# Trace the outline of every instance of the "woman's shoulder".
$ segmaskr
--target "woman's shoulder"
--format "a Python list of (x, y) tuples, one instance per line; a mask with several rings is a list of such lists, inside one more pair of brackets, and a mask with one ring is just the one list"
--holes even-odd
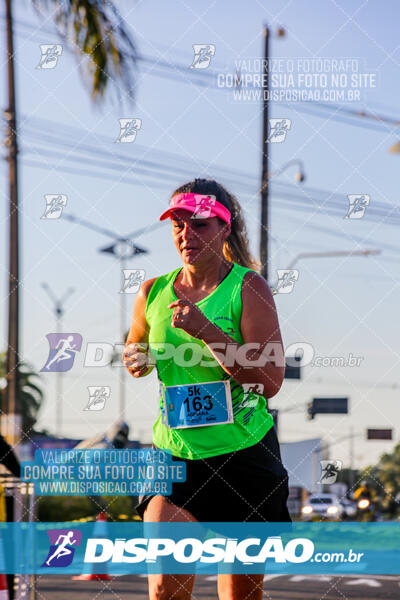
[(252, 269), (247, 269), (243, 276), (242, 285), (242, 299), (247, 296), (248, 297), (252, 297), (256, 296), (266, 298), (272, 298), (272, 294), (271, 289), (266, 279), (260, 274), (256, 271)]
[(261, 284), (265, 280), (256, 270), (250, 267), (246, 267), (241, 265), (237, 263), (234, 263), (234, 267), (237, 273), (240, 277), (243, 283), (249, 284), (247, 283), (261, 280)]
[(147, 299), (151, 289), (158, 278), (159, 277), (154, 277), (143, 282), (141, 286), (141, 291), (143, 296)]
[(162, 287), (169, 282), (172, 277), (176, 274), (179, 268), (177, 268), (170, 272), (144, 281), (141, 286), (141, 292), (143, 296), (147, 299), (153, 287)]

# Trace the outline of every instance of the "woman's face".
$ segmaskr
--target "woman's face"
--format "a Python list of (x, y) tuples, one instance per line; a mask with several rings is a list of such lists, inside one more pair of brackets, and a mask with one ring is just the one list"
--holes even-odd
[(181, 209), (177, 209), (171, 214), (173, 240), (178, 251), (184, 263), (192, 264), (195, 263), (206, 263), (209, 261), (222, 256), (222, 252), (223, 244), (230, 232), (230, 225), (226, 223), (222, 224), (218, 217), (204, 218), (193, 218), (189, 211)]

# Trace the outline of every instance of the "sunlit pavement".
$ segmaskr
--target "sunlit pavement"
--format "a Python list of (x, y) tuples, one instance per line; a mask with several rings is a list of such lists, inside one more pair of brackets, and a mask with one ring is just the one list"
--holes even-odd
[[(338, 599), (343, 600), (347, 599), (372, 600), (398, 599), (400, 595), (400, 576), (385, 576), (381, 575), (373, 576), (364, 575), (360, 576), (298, 575), (266, 575), (264, 582), (264, 597), (270, 600), (278, 599), (314, 599), (325, 600)], [(79, 600), (97, 600), (125, 598), (131, 598), (135, 600), (148, 600), (147, 585), (147, 577), (142, 575), (116, 577), (109, 581), (73, 581), (71, 577), (55, 576), (50, 577), (37, 576), (37, 599), (44, 600)], [(212, 600), (217, 599), (216, 576), (203, 576), (197, 576), (193, 592), (193, 599)]]

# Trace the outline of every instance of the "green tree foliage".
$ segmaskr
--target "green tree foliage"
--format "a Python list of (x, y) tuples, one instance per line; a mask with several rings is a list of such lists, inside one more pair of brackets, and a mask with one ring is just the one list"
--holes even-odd
[[(24, 432), (29, 435), (35, 425), (37, 418), (44, 396), (43, 392), (40, 386), (33, 380), (40, 377), (29, 364), (22, 362), (19, 368), (19, 387), (20, 389), (19, 396), (21, 400), (22, 416), (22, 427)], [(4, 396), (6, 381), (6, 352), (0, 353), (0, 379), (5, 383), (0, 390), (1, 396), (1, 405), (4, 406)]]
[(367, 467), (360, 475), (360, 480), (366, 480), (376, 493), (382, 510), (391, 516), (394, 517), (400, 513), (400, 442), (393, 449), (392, 453), (384, 453), (380, 458), (378, 463), (374, 466)]
[[(50, 12), (62, 41), (77, 54), (81, 73), (94, 101), (102, 98), (110, 80), (116, 83), (121, 84), (129, 98), (133, 100), (135, 89), (134, 83), (135, 79), (134, 74), (137, 64), (137, 51), (128, 29), (117, 9), (114, 2), (110, 0), (32, 0), (34, 6), (40, 14), (44, 11)], [(123, 99), (117, 84), (114, 88), (120, 103)]]

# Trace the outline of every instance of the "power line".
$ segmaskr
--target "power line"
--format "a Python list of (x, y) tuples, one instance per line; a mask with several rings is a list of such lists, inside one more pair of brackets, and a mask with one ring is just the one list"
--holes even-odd
[[(343, 238), (343, 235), (335, 230), (329, 227), (325, 227), (321, 225), (306, 223), (297, 219), (292, 215), (292, 219), (303, 225), (310, 226), (319, 231), (325, 234), (331, 235), (335, 237), (339, 237)], [(400, 248), (383, 242), (377, 242), (380, 248), (394, 252), (400, 253)], [(365, 245), (366, 240), (360, 236), (354, 235), (351, 231), (351, 239), (357, 242), (362, 245)]]
[[(275, 182), (278, 187), (282, 187), (282, 191), (278, 189), (275, 195), (281, 198), (281, 202), (276, 206), (280, 210), (289, 207), (291, 211), (315, 210), (320, 207), (310, 205), (309, 202), (322, 202), (318, 198), (316, 199), (310, 196), (310, 192), (316, 195), (321, 194), (325, 200), (329, 193), (325, 190), (319, 190), (311, 188), (310, 190), (302, 190), (296, 193), (290, 193), (286, 190), (296, 189), (296, 186), (280, 182)], [(67, 161), (78, 162), (80, 167), (83, 162), (95, 164), (96, 168), (96, 172), (79, 168), (69, 168), (62, 165), (57, 165), (58, 169), (65, 172), (111, 180), (115, 180), (114, 176), (98, 171), (99, 161), (93, 161), (84, 156), (83, 158), (76, 153), (68, 156), (55, 150), (44, 152), (42, 148), (37, 151), (52, 157), (58, 156)], [(153, 162), (151, 171), (136, 167), (136, 171), (152, 178), (151, 185), (157, 187), (164, 188), (165, 173), (162, 173), (164, 182), (160, 183), (157, 179), (153, 180), (154, 176), (154, 170), (158, 165)], [(342, 214), (342, 206), (335, 207), (333, 211), (330, 204), (324, 206), (324, 214), (328, 214), (333, 215)], [(343, 234), (334, 230), (313, 225), (315, 229), (343, 238)], [(101, 164), (108, 169), (121, 171), (121, 165), (113, 163), (109, 162)], [(137, 183), (141, 182), (134, 176), (123, 176), (119, 179), (123, 182)], [(49, 168), (40, 163), (23, 160), (26, 164), (42, 168)], [(380, 244), (383, 247), (395, 252), (400, 251), (392, 246)], [(248, 184), (242, 184), (245, 188), (244, 195), (250, 195), (248, 191)], [(342, 202), (343, 198), (339, 194), (332, 195), (332, 199), (334, 197)], [(380, 219), (385, 216), (381, 210), (377, 215)], [(84, 151), (93, 151), (93, 148), (89, 146)], [(355, 236), (350, 236), (352, 240), (357, 239)], [(388, 209), (390, 205), (381, 205)], [(174, 175), (169, 176), (175, 181)], [(59, 144), (59, 138), (54, 143)], [(359, 238), (360, 242), (364, 243), (363, 239)], [(103, 155), (109, 155), (108, 152)], [(302, 222), (302, 225), (307, 225)]]
[[(231, 93), (231, 88), (222, 88), (215, 85), (219, 74), (227, 75), (231, 73), (216, 72), (210, 69), (202, 70), (191, 70), (185, 65), (138, 54), (134, 58), (138, 61), (152, 66), (152, 70), (142, 71), (145, 74), (158, 76), (188, 84), (196, 85), (210, 89), (222, 90)], [(327, 104), (319, 102), (298, 102), (295, 109), (318, 117), (324, 116), (315, 111), (331, 109), (330, 118), (337, 121), (343, 122), (348, 125), (352, 125), (369, 129), (382, 130), (382, 125), (390, 124), (396, 129), (400, 127), (400, 119), (360, 109), (351, 109), (335, 104)], [(15, 21), (16, 26), (27, 29), (31, 32), (34, 24), (20, 20)], [(40, 28), (44, 32), (52, 35), (59, 34), (50, 28)], [(293, 104), (285, 103), (286, 108), (294, 109)], [(253, 86), (246, 86), (251, 90), (259, 90), (260, 88)], [(5, 20), (2, 15), (0, 19)]]
[[(298, 210), (298, 202), (306, 203), (310, 201), (319, 202), (315, 199), (315, 195), (322, 194), (325, 198), (328, 193), (331, 200), (336, 200), (343, 201), (343, 197), (337, 194), (331, 194), (325, 190), (305, 189), (300, 193), (284, 193), (279, 190), (279, 186), (284, 190), (286, 184), (282, 182), (272, 182), (271, 187), (277, 186), (277, 192), (273, 191), (277, 196), (283, 198), (286, 203)], [(154, 169), (161, 171), (167, 171), (167, 173), (162, 173), (163, 179), (168, 178), (174, 178), (174, 174), (170, 174), (171, 165), (158, 164), (144, 159), (136, 159), (134, 165), (137, 172), (147, 176), (154, 176)], [(239, 177), (244, 178), (241, 180), (237, 178), (239, 172), (223, 168), (227, 177), (236, 177), (235, 181), (235, 185), (245, 188), (244, 194), (255, 195), (259, 192), (256, 185), (249, 194), (248, 188), (253, 186), (251, 181), (254, 181), (254, 177), (243, 173), (239, 173)], [(162, 67), (168, 69), (173, 69), (178, 68), (187, 77), (189, 73), (188, 67), (171, 63), (164, 61), (153, 61), (151, 58), (141, 57), (146, 63), (157, 63)], [(96, 148), (81, 145), (80, 152), (90, 153), (96, 156), (105, 156), (108, 160), (111, 154), (114, 158), (115, 152), (105, 152)], [(389, 204), (380, 203), (379, 205), (375, 202), (376, 209), (373, 206), (369, 212), (380, 219), (387, 216), (381, 210), (394, 210)], [(57, 140), (52, 140), (50, 136), (44, 134), (43, 129), (39, 131), (33, 131), (33, 136), (40, 136), (40, 141), (45, 142), (54, 143), (58, 145), (63, 145), (58, 136)], [(111, 170), (121, 170), (121, 164), (113, 163), (109, 161), (106, 163), (101, 163), (101, 165)], [(333, 214), (337, 211), (341, 213), (342, 207), (326, 207), (324, 198), (324, 211), (329, 214)], [(63, 132), (71, 136), (78, 130), (61, 125)], [(352, 116), (356, 115), (360, 117), (360, 111), (356, 111), (340, 108), (340, 112), (349, 114)], [(182, 157), (169, 153), (169, 159), (178, 162), (182, 165)], [(331, 106), (320, 103), (314, 103), (314, 108), (325, 110)], [(172, 167), (180, 174), (186, 174), (186, 171), (176, 164)], [(123, 163), (127, 163), (128, 159), (120, 154), (116, 159)], [(91, 176), (90, 171), (80, 170), (75, 170), (76, 173)], [(375, 120), (383, 122), (385, 117), (374, 115)], [(397, 126), (398, 120), (386, 118), (386, 120)], [(77, 161), (81, 164), (82, 160), (81, 156), (76, 155), (75, 162)], [(53, 123), (57, 129), (58, 135), (60, 132), (60, 124)], [(89, 158), (84, 158), (87, 164), (94, 163)], [(71, 162), (74, 162), (74, 158), (62, 156)], [(207, 78), (210, 74), (214, 78), (215, 73), (208, 71)], [(27, 23), (19, 23), (26, 27), (32, 27)], [(38, 151), (46, 155), (46, 151), (38, 148)], [(63, 167), (66, 172), (73, 172), (73, 170)], [(41, 122), (52, 123), (42, 118)], [(54, 156), (56, 151), (52, 150), (50, 154)], [(367, 116), (372, 117), (364, 112), (361, 116)], [(132, 163), (130, 162), (128, 167), (132, 168)], [(290, 186), (290, 188), (294, 189), (296, 186)], [(314, 206), (313, 210), (320, 207)], [(103, 175), (102, 178), (110, 178)], [(95, 176), (99, 177), (98, 171)], [(135, 181), (129, 178), (128, 181)], [(32, 146), (31, 150), (36, 150)], [(155, 181), (152, 185), (156, 185)], [(48, 156), (50, 151), (47, 151)], [(58, 167), (61, 170), (60, 164)], [(311, 208), (307, 207), (308, 211)], [(313, 194), (314, 198), (310, 196)]]
[[(39, 148), (38, 150), (41, 154), (52, 158), (59, 157), (66, 161), (79, 164), (79, 168), (75, 167), (73, 168), (67, 167), (62, 164), (57, 164), (56, 169), (65, 172), (92, 177), (115, 181), (115, 177), (112, 173), (108, 174), (97, 170), (99, 166), (104, 167), (112, 171), (121, 171), (120, 166), (110, 163), (102, 162), (97, 159), (83, 158), (78, 155), (65, 156), (65, 154), (56, 150), (44, 150)], [(321, 201), (314, 198), (309, 194), (305, 197), (299, 193), (289, 193), (284, 190), (277, 189), (273, 194), (281, 199), (281, 203), (276, 207), (278, 211), (283, 208), (282, 203), (285, 204), (292, 210), (304, 212), (316, 210), (321, 207), (317, 204), (309, 204), (310, 201), (316, 203)], [(171, 179), (171, 183), (176, 181), (176, 175), (172, 174), (167, 176), (163, 173), (163, 180), (153, 179), (155, 174), (139, 167), (136, 168), (137, 173), (151, 178), (151, 186), (165, 189), (165, 179)], [(122, 174), (119, 178), (120, 183), (139, 183), (143, 182), (142, 177), (136, 177), (135, 172), (128, 175)], [(23, 162), (29, 166), (33, 166), (46, 169), (50, 168), (48, 164), (24, 159), (25, 152), (21, 152), (22, 156)], [(344, 213), (341, 207), (332, 208), (328, 205), (324, 207), (324, 213), (333, 216), (339, 216)], [(377, 222), (381, 222), (385, 214), (381, 212), (371, 213), (373, 217), (370, 221)], [(88, 165), (92, 164), (97, 169), (92, 171), (81, 168), (83, 160)], [(249, 193), (243, 190), (242, 194), (245, 196)], [(32, 146), (32, 151), (36, 148)]]
[[(296, 193), (289, 190), (296, 187), (281, 182), (277, 183), (272, 187), (275, 196), (280, 197), (282, 201), (275, 207), (279, 210), (283, 208), (282, 203), (287, 205), (293, 210), (302, 212), (313, 211), (317, 214), (324, 201), (313, 196), (314, 193), (322, 192), (326, 196), (330, 193), (312, 189)], [(80, 167), (84, 161), (88, 165), (92, 164), (96, 167), (102, 166), (111, 171), (121, 172), (121, 165), (109, 162), (101, 162), (97, 159), (92, 159), (76, 154), (67, 156), (63, 153), (56, 150), (45, 150), (37, 147), (37, 153), (51, 157), (49, 158), (60, 157), (64, 161), (78, 163)], [(154, 179), (155, 168), (150, 170), (137, 166), (134, 170), (139, 174), (150, 177), (152, 186), (165, 189), (165, 179), (171, 179), (171, 183), (176, 181), (176, 175), (172, 173), (168, 174), (161, 173), (163, 180)], [(97, 170), (93, 171), (80, 168), (71, 169), (59, 163), (55, 168), (61, 171), (116, 181), (114, 176)], [(330, 203), (322, 206), (324, 214), (335, 216), (343, 216), (344, 211), (342, 205), (334, 206)], [(380, 223), (389, 215), (381, 210), (374, 209), (370, 211), (371, 221)], [(130, 172), (128, 176), (123, 171), (119, 181), (129, 183), (139, 183), (143, 180)], [(25, 151), (22, 151), (22, 158), (26, 164), (48, 169), (48, 164), (26, 160), (24, 157)], [(248, 191), (247, 185), (241, 194), (255, 197), (256, 189), (252, 192)], [(394, 225), (398, 223), (397, 214), (389, 218), (388, 224)], [(31, 146), (30, 151), (35, 150), (35, 146)], [(338, 197), (342, 203), (344, 198)], [(327, 233), (332, 231), (326, 229)]]
[[(121, 166), (125, 164), (131, 171), (133, 166), (138, 173), (153, 175), (156, 168), (163, 177), (174, 181), (177, 173), (191, 178), (193, 174), (193, 163), (186, 161), (188, 167), (181, 167), (182, 159), (179, 155), (157, 151), (161, 162), (126, 156), (122, 154), (81, 143), (79, 139), (70, 138), (78, 133), (82, 136), (82, 131), (68, 126), (67, 131), (72, 143), (80, 148), (74, 150), (74, 155), (62, 155), (62, 159), (70, 161), (82, 161), (82, 157), (78, 156), (78, 152), (90, 154), (107, 158), (107, 163), (95, 163), (111, 170), (121, 170)], [(277, 196), (281, 195), (279, 188), (288, 191), (283, 196), (296, 199), (303, 203), (315, 202), (314, 208), (318, 208), (318, 202), (323, 202), (325, 212), (343, 214), (343, 195), (319, 189), (302, 186), (301, 190), (295, 185), (276, 180), (271, 182), (271, 187), (274, 191), (277, 186)], [(63, 137), (63, 126), (44, 119), (39, 119), (38, 123), (41, 127), (37, 130), (29, 125), (25, 125), (22, 131), (26, 128), (29, 135), (35, 139), (39, 138), (42, 143), (46, 142), (57, 146), (72, 147)], [(258, 187), (253, 184), (257, 177), (244, 172), (231, 170), (217, 165), (218, 170), (245, 193), (255, 196), (258, 192)], [(369, 213), (379, 218), (385, 218), (388, 211), (396, 214), (390, 216), (391, 220), (399, 218), (399, 207), (394, 207), (387, 203), (375, 201), (369, 209)], [(28, 152), (34, 151), (46, 154), (46, 150), (30, 145)], [(142, 146), (136, 148), (145, 153), (149, 153), (149, 148)], [(52, 126), (56, 127), (58, 136), (52, 137)], [(109, 138), (101, 136), (103, 140), (110, 144)], [(57, 155), (57, 150), (51, 150), (52, 155)], [(326, 202), (327, 196), (329, 200), (329, 211)], [(88, 164), (93, 163), (90, 159), (85, 159)], [(174, 161), (167, 164), (166, 160)], [(174, 164), (175, 159), (179, 164)], [(175, 173), (170, 172), (173, 168)], [(97, 141), (98, 136), (94, 136)]]
[[(387, 123), (393, 125), (397, 128), (400, 127), (400, 121), (399, 119), (383, 115), (380, 115), (370, 111), (356, 109), (352, 109), (342, 106), (335, 106), (335, 109), (341, 113), (352, 117), (363, 118), (381, 123)], [(331, 109), (331, 105), (325, 103), (319, 102), (312, 102), (313, 106), (323, 110)]]

